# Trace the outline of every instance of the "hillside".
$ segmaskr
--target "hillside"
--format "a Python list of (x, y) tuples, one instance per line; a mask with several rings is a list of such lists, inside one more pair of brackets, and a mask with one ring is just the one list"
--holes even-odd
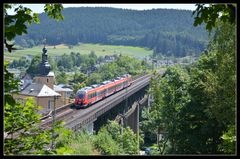
[[(75, 45), (70, 48), (66, 45), (59, 45), (51, 46), (47, 45), (46, 47), (48, 51), (48, 55), (51, 56), (60, 56), (65, 55), (63, 54), (70, 55), (72, 51), (73, 52), (82, 54), (88, 54), (92, 51), (98, 56), (112, 55), (117, 54), (127, 55), (128, 56), (142, 59), (147, 56), (152, 55), (152, 50), (149, 50), (145, 48), (129, 46), (124, 46), (108, 45), (90, 44), (86, 44), (82, 43), (82, 44)], [(8, 61), (17, 60), (21, 58), (21, 57), (32, 56), (41, 55), (42, 51), (43, 45), (38, 45), (40, 46), (35, 46), (31, 48), (27, 48), (22, 50), (14, 50), (11, 54), (7, 52), (8, 53), (4, 52), (4, 59)]]
[(192, 12), (185, 10), (163, 9), (157, 9), (140, 11), (134, 10), (120, 9), (101, 7), (94, 8), (90, 7), (82, 7), (78, 8), (66, 8), (63, 10), (64, 20), (59, 22), (51, 20), (44, 14), (40, 14), (41, 25), (35, 24), (29, 27), (28, 34), (23, 36), (17, 37), (15, 40), (17, 44), (26, 47), (30, 47), (41, 44), (46, 37), (48, 45), (54, 45), (63, 44), (74, 45), (80, 42), (83, 43), (94, 43), (118, 45), (125, 45), (147, 47), (154, 50), (154, 54), (163, 54), (168, 55), (183, 56), (194, 53), (198, 55), (202, 51), (203, 51), (208, 40), (207, 33), (204, 29), (204, 26), (198, 27), (193, 27), (193, 21)]

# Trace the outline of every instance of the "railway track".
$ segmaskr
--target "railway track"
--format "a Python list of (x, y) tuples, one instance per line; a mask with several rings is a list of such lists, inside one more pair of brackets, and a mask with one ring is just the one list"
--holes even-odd
[[(85, 124), (92, 122), (96, 119), (101, 115), (105, 113), (105, 112), (109, 110), (117, 104), (126, 99), (126, 89), (125, 89), (114, 95), (107, 98), (107, 99), (95, 104), (95, 105), (90, 107), (87, 111), (78, 112), (78, 113), (74, 115), (72, 119), (66, 120), (66, 122), (65, 126), (69, 128), (77, 130), (77, 129)], [(147, 85), (147, 83), (150, 77), (150, 75), (147, 76), (143, 76), (145, 77), (138, 79), (139, 81), (134, 83), (132, 86), (127, 88), (128, 89), (127, 93), (128, 92), (127, 96), (130, 96), (135, 93), (139, 89), (135, 89), (140, 87), (142, 88)]]
[[(100, 108), (101, 110), (101, 105), (103, 105), (107, 102), (111, 101), (112, 98), (119, 96), (118, 94), (124, 94), (126, 88), (110, 96), (105, 99), (98, 102), (85, 109), (80, 109), (78, 110), (69, 108), (73, 105), (73, 103), (63, 106), (57, 109), (56, 110), (55, 121), (59, 120), (63, 120), (67, 122), (65, 123), (68, 124), (70, 123), (77, 118), (86, 116), (86, 118), (88, 114), (95, 109), (95, 111), (99, 111)], [(133, 82), (131, 86), (127, 88), (129, 92), (134, 89), (138, 86), (142, 84), (140, 83), (144, 80), (148, 79), (151, 75), (149, 74), (145, 75), (143, 75), (133, 78)], [(53, 116), (49, 115), (44, 118), (42, 118), (42, 120), (41, 127), (46, 128), (51, 128), (52, 121), (52, 117)]]
[[(110, 104), (114, 103), (114, 99), (115, 99), (120, 96), (125, 99), (124, 97), (125, 95), (125, 89), (122, 90), (110, 96), (103, 100), (99, 101), (96, 103), (85, 109), (78, 109), (80, 110), (73, 109), (70, 107), (74, 104), (72, 103), (68, 104), (58, 108), (55, 110), (56, 114), (55, 117), (55, 121), (60, 120), (61, 120), (65, 121), (65, 125), (67, 125), (69, 124), (71, 128), (71, 126), (73, 121), (80, 118), (84, 118), (81, 120), (84, 120), (89, 117), (89, 115), (94, 113), (97, 114), (97, 112), (103, 108), (106, 104), (106, 103), (110, 103)], [(141, 85), (142, 81), (147, 80), (152, 75), (148, 74), (147, 75), (143, 75), (137, 76), (133, 78), (133, 82), (131, 86), (127, 88), (128, 90), (128, 92), (130, 92), (140, 85)], [(52, 127), (52, 112), (49, 113), (49, 114), (41, 118), (42, 122), (39, 126), (43, 129), (51, 129)], [(13, 133), (13, 138), (16, 138), (21, 131), (22, 130), (16, 131), (18, 132)], [(10, 136), (10, 134), (7, 135)], [(112, 108), (107, 108), (110, 109)]]

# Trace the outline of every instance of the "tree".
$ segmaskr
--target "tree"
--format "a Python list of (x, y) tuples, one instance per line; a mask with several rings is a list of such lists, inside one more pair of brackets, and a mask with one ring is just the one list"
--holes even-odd
[[(45, 153), (45, 149), (50, 143), (50, 130), (42, 130), (37, 124), (41, 122), (39, 119), (41, 115), (38, 114), (37, 111), (39, 108), (38, 106), (37, 108), (33, 99), (28, 99), (25, 104), (22, 104), (18, 102), (16, 102), (15, 107), (13, 107), (9, 104), (7, 102), (4, 108), (4, 132), (6, 132), (12, 137), (7, 136), (4, 141), (4, 153), (7, 154), (11, 155), (16, 154), (30, 154), (32, 153), (37, 154), (41, 153), (39, 154)], [(13, 138), (13, 133), (18, 131), (20, 130), (21, 131), (18, 137)]]
[(89, 135), (85, 130), (85, 129), (79, 132), (75, 132), (69, 129), (63, 128), (61, 128), (57, 131), (60, 135), (58, 139), (57, 138), (56, 146), (56, 150), (57, 154), (70, 155), (77, 155), (75, 154), (82, 155), (93, 155), (95, 150), (94, 147), (93, 140), (94, 136), (93, 135)]
[[(171, 149), (169, 149), (168, 153), (200, 154), (210, 154), (227, 153), (232, 154), (236, 151), (235, 147), (236, 139), (236, 128), (235, 124), (236, 112), (236, 50), (235, 52), (236, 44), (236, 25), (228, 22), (222, 22), (218, 20), (216, 22), (215, 32), (209, 44), (207, 52), (201, 56), (197, 63), (186, 68), (185, 73), (180, 73), (181, 71), (174, 68), (170, 68), (166, 71), (161, 79), (157, 79), (159, 86), (153, 83), (152, 87), (154, 98), (153, 105), (150, 110), (150, 115), (151, 119), (149, 123), (154, 123), (154, 114), (151, 114), (155, 110), (158, 114), (158, 125), (163, 123), (162, 128), (168, 132), (167, 136), (170, 140)], [(155, 125), (155, 130), (159, 127)]]
[(25, 58), (26, 57), (22, 57), (18, 60), (16, 60), (14, 59), (12, 63), (9, 64), (9, 68), (28, 68), (30, 64), (30, 61)]
[[(97, 137), (95, 143), (95, 144), (99, 150), (100, 149), (103, 154), (131, 154), (137, 154), (138, 152), (137, 142), (137, 137), (129, 127), (125, 128), (123, 128), (123, 134), (121, 134), (121, 126), (117, 123), (113, 121), (108, 121), (108, 122), (105, 126), (101, 128), (97, 135)], [(142, 140), (140, 136), (140, 141)]]
[(194, 17), (195, 21), (194, 22), (194, 26), (200, 25), (201, 23), (205, 22), (206, 24), (206, 29), (210, 32), (216, 25), (216, 23), (218, 20), (224, 22), (228, 22), (231, 24), (235, 24), (236, 22), (236, 4), (210, 4), (209, 7), (205, 6), (205, 4), (196, 4), (197, 8), (193, 13), (194, 16), (196, 12), (196, 17)]
[(30, 65), (26, 71), (26, 72), (32, 76), (33, 77), (40, 74), (40, 67), (39, 69), (41, 62), (41, 57), (39, 55), (35, 55), (37, 56), (34, 56), (32, 60)]
[[(123, 152), (125, 154), (136, 154), (138, 153), (138, 149), (137, 145), (138, 145), (137, 137), (129, 127), (123, 128), (123, 134), (121, 134), (121, 126), (117, 123), (114, 121), (109, 121), (107, 125), (106, 126), (107, 131), (109, 132), (114, 140), (117, 141), (118, 144), (122, 146)], [(140, 139), (141, 141), (141, 136)]]
[[(4, 83), (4, 96), (5, 100), (4, 107), (4, 132), (9, 135), (4, 139), (4, 154), (16, 154), (45, 153), (45, 147), (49, 144), (50, 140), (50, 135), (48, 130), (44, 131), (37, 126), (40, 121), (40, 116), (37, 112), (40, 106), (36, 106), (33, 99), (29, 99), (23, 103), (14, 99), (12, 95), (14, 93), (18, 93), (19, 81), (14, 79), (13, 74), (9, 73), (7, 69), (7, 64), (5, 61), (4, 66), (4, 73), (5, 78)], [(13, 137), (13, 133), (18, 132), (16, 131), (20, 131), (18, 137)]]
[(189, 77), (184, 70), (179, 67), (173, 67), (167, 69), (162, 78), (158, 77), (152, 80), (151, 84), (151, 88), (149, 93), (153, 96), (154, 100), (150, 109), (148, 117), (149, 117), (148, 123), (151, 124), (157, 136), (162, 132), (167, 132), (167, 136), (165, 136), (166, 140), (164, 141), (157, 141), (159, 149), (161, 153), (166, 153), (164, 151), (166, 144), (167, 140), (169, 139), (171, 147), (170, 153), (176, 153), (176, 141), (178, 137), (179, 139), (178, 133), (182, 130), (178, 127), (180, 127), (180, 119), (179, 115), (181, 111), (185, 106), (189, 99), (189, 96), (187, 92), (187, 82)]
[(87, 81), (87, 85), (98, 84), (102, 82), (103, 80), (102, 75), (98, 73), (93, 73), (88, 77)]
[(76, 94), (78, 90), (86, 86), (86, 83), (74, 83), (73, 86), (73, 93)]
[[(8, 64), (4, 61), (4, 100), (5, 98), (4, 107), (4, 132), (8, 133), (8, 132), (12, 133), (18, 130), (23, 130), (16, 139), (12, 137), (4, 139), (4, 148), (5, 154), (27, 154), (34, 153), (38, 154), (42, 153), (46, 153), (45, 149), (49, 142), (49, 131), (43, 131), (36, 125), (41, 121), (39, 120), (40, 116), (36, 112), (37, 107), (32, 100), (27, 100), (24, 106), (14, 99), (12, 93), (18, 93), (19, 81), (14, 79), (13, 74), (9, 73), (7, 69)], [(31, 23), (34, 22), (39, 22), (38, 16), (35, 12), (31, 15), (32, 11), (28, 8), (20, 6), (15, 9), (16, 15), (8, 15), (6, 11), (14, 6), (10, 4), (4, 4), (4, 15), (5, 45), (10, 53), (14, 49), (12, 45), (8, 44), (6, 40), (11, 40), (17, 35), (22, 35), (22, 33), (27, 33), (27, 28), (25, 22)], [(45, 12), (51, 17), (57, 19), (62, 18), (61, 11), (63, 8), (61, 4), (45, 4)]]
[(62, 56), (60, 60), (59, 58), (57, 65), (58, 67), (62, 66), (67, 70), (68, 70), (72, 69), (74, 62), (72, 58), (70, 58), (70, 56), (66, 54), (65, 54), (63, 55)]
[(65, 72), (59, 72), (61, 73), (57, 75), (56, 78), (58, 84), (62, 83), (63, 84), (67, 84), (68, 81), (67, 76)]
[[(133, 10), (131, 11), (126, 11), (122, 9), (96, 8), (66, 8), (63, 14), (66, 18), (62, 23), (49, 20), (49, 18), (43, 14), (40, 14), (39, 17), (42, 21), (40, 25), (32, 25), (28, 30), (28, 34), (20, 37), (16, 37), (16, 44), (22, 44), (20, 39), (25, 39), (27, 41), (33, 40), (36, 45), (42, 44), (42, 39), (46, 38), (49, 45), (55, 45), (64, 43), (68, 45), (72, 45), (79, 42), (85, 42), (105, 44), (126, 45), (146, 47), (151, 49), (156, 48), (158, 52), (166, 55), (163, 50), (169, 51), (175, 55), (176, 51), (176, 46), (174, 40), (177, 36), (180, 37), (176, 41), (184, 48), (186, 52), (193, 50), (199, 55), (202, 50), (203, 52), (205, 43), (208, 39), (206, 30), (202, 26), (195, 29), (192, 25), (193, 19), (191, 16), (192, 12), (185, 10), (171, 10), (161, 9), (149, 11), (137, 12)], [(90, 19), (85, 16), (83, 16), (92, 14)], [(155, 16), (158, 14), (165, 15), (163, 16)], [(99, 25), (92, 25), (93, 22)], [(184, 53), (179, 55), (182, 56), (187, 53)], [(72, 16), (74, 15), (80, 15), (78, 16)], [(117, 14), (118, 18), (115, 18)], [(166, 42), (166, 45), (162, 44)]]
[[(225, 9), (221, 10), (225, 6), (224, 5), (212, 6), (199, 12), (198, 15), (201, 15), (200, 19), (196, 18), (195, 24), (200, 24), (201, 19), (207, 23), (207, 29), (211, 31), (212, 27), (216, 26), (215, 34), (209, 44), (207, 54), (201, 56), (200, 60), (194, 65), (188, 68), (189, 73), (184, 76), (189, 78), (181, 81), (172, 68), (166, 71), (162, 78), (159, 81), (160, 85), (159, 88), (153, 88), (154, 96), (154, 101), (150, 113), (155, 109), (154, 104), (158, 104), (159, 122), (163, 124), (163, 128), (167, 131), (171, 146), (169, 153), (202, 153), (206, 154), (227, 153), (235, 153), (235, 147), (234, 147), (236, 140), (235, 127), (236, 99), (235, 93), (236, 85), (236, 73), (235, 62), (236, 64), (235, 52), (236, 44), (235, 21), (230, 19), (235, 16), (231, 13), (227, 14)], [(223, 14), (222, 18), (215, 17), (215, 12), (218, 11)], [(229, 15), (228, 20), (224, 18)], [(181, 82), (181, 85), (176, 84), (180, 82)], [(156, 83), (152, 85), (156, 87)], [(157, 129), (157, 125), (155, 125), (155, 129)], [(212, 19), (212, 22), (207, 21)], [(155, 121), (157, 120), (152, 120), (151, 123)], [(200, 6), (197, 11), (201, 8)], [(180, 94), (178, 95), (178, 90)]]
[(54, 59), (55, 58), (53, 58), (50, 56), (49, 55), (48, 61), (51, 67), (51, 69), (54, 73), (57, 69), (57, 64)]
[[(207, 87), (208, 92), (212, 94), (212, 99), (210, 108), (208, 110), (216, 119), (223, 127), (224, 133), (219, 141), (223, 140), (218, 146), (218, 151), (226, 153), (235, 153), (236, 134), (235, 130), (236, 106), (236, 64), (236, 40), (236, 4), (212, 5), (207, 7), (202, 4), (198, 4), (198, 8), (196, 10), (193, 14), (197, 13), (194, 24), (195, 26), (200, 24), (203, 22), (207, 23), (206, 29), (210, 32), (214, 26), (216, 28), (216, 32), (213, 39), (210, 43), (208, 52), (207, 52), (209, 56), (215, 56), (215, 61), (212, 66), (214, 70), (208, 74), (210, 75), (209, 79), (213, 79)], [(206, 60), (204, 68), (209, 67), (209, 62), (207, 62), (206, 58), (202, 58)], [(226, 118), (226, 114), (230, 118)], [(211, 85), (210, 89), (209, 85)], [(227, 130), (225, 129), (227, 126)]]
[(76, 57), (76, 64), (75, 64), (78, 68), (82, 62), (82, 58), (79, 52), (78, 54), (77, 52)]
[[(4, 24), (5, 24), (4, 28), (5, 34), (4, 33), (5, 41), (5, 45), (8, 49), (8, 50), (10, 53), (14, 45), (9, 45), (6, 40), (11, 40), (17, 35), (22, 35), (23, 33), (27, 34), (27, 30), (26, 21), (29, 25), (33, 23), (40, 23), (37, 12), (32, 14), (32, 10), (26, 7), (24, 7), (21, 5), (20, 5), (14, 9), (16, 10), (14, 10), (16, 14), (12, 15), (8, 15), (7, 10), (12, 8), (15, 6), (12, 4), (4, 4)], [(51, 18), (58, 20), (62, 19), (63, 20), (64, 18), (61, 13), (61, 12), (63, 9), (63, 8), (62, 4), (47, 4), (44, 6), (44, 10), (47, 15)]]
[(76, 83), (80, 83), (85, 82), (85, 81), (87, 77), (86, 75), (80, 72), (75, 72), (73, 78), (72, 82)]
[(113, 139), (112, 135), (109, 133), (105, 127), (104, 127), (102, 128), (101, 128), (99, 132), (98, 133), (98, 134), (95, 139), (94, 142), (95, 147), (102, 153), (100, 154), (107, 155), (117, 155), (121, 154), (122, 151), (119, 143)]

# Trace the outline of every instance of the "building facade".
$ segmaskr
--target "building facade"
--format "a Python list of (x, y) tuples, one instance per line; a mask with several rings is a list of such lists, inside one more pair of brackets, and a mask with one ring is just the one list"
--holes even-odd
[(19, 94), (15, 94), (14, 97), (16, 100), (20, 100), (24, 101), (29, 97), (31, 97), (35, 99), (36, 103), (37, 106), (41, 106), (43, 108), (38, 112), (42, 114), (47, 114), (53, 110), (55, 104), (55, 108), (57, 108), (70, 103), (70, 95), (73, 91), (71, 89), (67, 88), (62, 88), (55, 85), (55, 77), (54, 72), (50, 71), (51, 67), (48, 61), (47, 49), (44, 46), (42, 56), (42, 61), (39, 67), (40, 71), (40, 75), (34, 77), (32, 82), (25, 86), (27, 87), (22, 87), (20, 92)]

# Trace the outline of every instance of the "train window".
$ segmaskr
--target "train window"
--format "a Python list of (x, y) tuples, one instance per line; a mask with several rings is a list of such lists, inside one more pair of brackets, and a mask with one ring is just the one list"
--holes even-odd
[(85, 92), (83, 91), (79, 91), (78, 93), (77, 91), (77, 96), (80, 98), (84, 98), (85, 96)]
[(90, 98), (96, 97), (96, 92), (94, 92), (90, 94), (89, 93), (88, 98), (92, 99)]
[(113, 85), (111, 88), (110, 86), (110, 91), (113, 91), (114, 87)]

